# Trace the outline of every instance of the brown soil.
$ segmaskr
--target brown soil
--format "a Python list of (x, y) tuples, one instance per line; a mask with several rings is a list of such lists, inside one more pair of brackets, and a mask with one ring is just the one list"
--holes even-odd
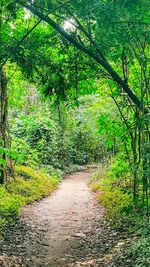
[(6, 229), (4, 236), (4, 240), (0, 241), (0, 266), (11, 267), (46, 267), (83, 266), (109, 266), (107, 256), (107, 264), (105, 261), (106, 256), (114, 245), (118, 242), (118, 234), (114, 231), (111, 230), (105, 219), (104, 213), (104, 209), (98, 205), (95, 200), (95, 197), (87, 186), (87, 180), (91, 174), (92, 170), (87, 170), (67, 176), (60, 185), (57, 191), (51, 196), (46, 198), (39, 202), (28, 205), (23, 208), (21, 217), (18, 223)]

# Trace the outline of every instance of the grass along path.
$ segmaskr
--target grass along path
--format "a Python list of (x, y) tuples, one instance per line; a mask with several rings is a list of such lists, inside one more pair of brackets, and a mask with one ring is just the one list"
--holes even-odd
[(13, 225), (7, 229), (4, 234), (4, 240), (0, 240), (0, 254), (1, 266), (20, 267), (41, 267), (82, 266), (109, 266), (109, 252), (119, 241), (119, 237), (117, 233), (111, 230), (105, 219), (104, 213), (104, 209), (98, 205), (95, 200), (95, 196), (87, 186), (87, 181), (91, 174), (92, 170), (87, 170), (73, 174), (68, 175), (60, 185), (57, 191), (56, 191), (50, 196), (38, 202), (23, 207), (21, 217), (17, 224)]

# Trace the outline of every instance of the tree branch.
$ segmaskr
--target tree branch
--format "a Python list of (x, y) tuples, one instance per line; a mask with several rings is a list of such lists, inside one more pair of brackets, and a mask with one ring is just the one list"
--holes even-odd
[(86, 46), (78, 42), (78, 40), (70, 35), (61, 27), (54, 21), (49, 17), (48, 16), (44, 17), (39, 11), (32, 6), (28, 5), (24, 5), (24, 6), (41, 19), (46, 22), (56, 30), (62, 36), (77, 48), (83, 52), (87, 55), (92, 58), (106, 70), (110, 74), (113, 79), (127, 94), (133, 102), (142, 112), (147, 113), (148, 113), (148, 110), (144, 108), (141, 102), (137, 96), (134, 93), (129, 86), (118, 74), (112, 67), (106, 59), (100, 57), (99, 54), (95, 54), (95, 52), (91, 51), (93, 50), (86, 47)]
[(62, 7), (71, 1), (72, 0), (69, 0), (64, 3), (56, 7), (50, 11), (45, 15), (39, 19), (39, 21), (35, 23), (35, 24), (22, 38), (18, 43), (12, 50), (8, 56), (6, 58), (0, 67), (0, 71), (6, 63), (17, 50), (22, 43), (27, 37), (40, 23), (42, 21), (50, 14)]

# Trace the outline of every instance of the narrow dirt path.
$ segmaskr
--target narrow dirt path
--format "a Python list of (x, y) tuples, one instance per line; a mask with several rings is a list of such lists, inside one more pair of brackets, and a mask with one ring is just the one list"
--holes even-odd
[(4, 240), (0, 242), (0, 255), (2, 255), (0, 259), (0, 266), (15, 267), (13, 266), (30, 267), (43, 267), (84, 266), (109, 266), (106, 264), (104, 255), (114, 246), (118, 239), (117, 233), (111, 230), (105, 220), (103, 208), (98, 206), (95, 201), (95, 197), (90, 191), (86, 184), (87, 180), (91, 174), (92, 170), (85, 170), (87, 171), (80, 172), (67, 176), (60, 185), (58, 190), (51, 196), (46, 198), (41, 201), (26, 206), (22, 211), (21, 219), (16, 225), (11, 227), (5, 231)]

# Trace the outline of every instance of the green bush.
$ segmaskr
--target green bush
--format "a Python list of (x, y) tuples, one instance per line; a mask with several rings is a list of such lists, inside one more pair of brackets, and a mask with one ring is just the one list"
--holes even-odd
[(20, 199), (19, 195), (7, 193), (9, 192), (2, 186), (0, 186), (0, 227), (1, 227), (7, 222), (11, 222), (12, 220), (18, 216), (20, 207), (21, 207), (21, 197)]
[(27, 140), (14, 136), (12, 141), (11, 148), (9, 151), (9, 154), (10, 158), (16, 162), (16, 164), (24, 164), (32, 166), (36, 166), (39, 162), (37, 151), (35, 149), (31, 149), (31, 148)]
[(133, 266), (138, 267), (149, 267), (150, 265), (150, 236), (146, 237), (141, 237), (137, 242), (136, 241), (132, 247), (130, 254), (130, 256), (134, 259), (135, 265)]
[(37, 170), (33, 170), (32, 168), (24, 166), (16, 166), (16, 172), (17, 176), (16, 181), (11, 183), (8, 188), (9, 193), (17, 194), (22, 197), (21, 198), (23, 202), (24, 203), (28, 203), (32, 201), (37, 200), (45, 196), (46, 196), (55, 189), (57, 184), (59, 180), (57, 177), (52, 177), (47, 174), (40, 172), (42, 171)]
[(106, 169), (104, 172), (104, 170), (100, 168), (100, 170), (96, 172), (93, 176), (90, 181), (90, 185), (91, 189), (95, 192), (98, 192), (97, 196), (97, 200), (106, 208), (106, 212), (107, 216), (109, 219), (115, 226), (120, 227), (124, 224), (129, 223), (129, 221), (133, 219), (131, 218), (130, 217), (131, 211), (132, 211), (134, 215), (133, 209), (133, 197), (130, 191), (131, 190), (125, 191), (123, 187), (114, 184), (114, 180), (109, 177), (107, 177), (106, 173)]
[(117, 157), (113, 158), (113, 163), (111, 164), (110, 169), (108, 173), (108, 177), (112, 180), (118, 179), (121, 180), (128, 179), (131, 175), (130, 171), (129, 170), (129, 166), (125, 159), (124, 160), (124, 155), (120, 154), (118, 154)]
[(120, 258), (119, 259), (119, 264), (116, 264), (116, 266), (126, 266), (126, 263), (128, 263), (128, 266), (141, 267), (149, 267), (150, 265), (150, 236), (143, 236), (136, 238), (127, 250), (123, 252)]
[(44, 197), (49, 195), (52, 191), (56, 189), (57, 185), (60, 180), (58, 177), (54, 176), (54, 177), (44, 173), (38, 170), (33, 170), (32, 168), (24, 166), (16, 166), (16, 177), (15, 181), (11, 179), (9, 184), (7, 186), (7, 190), (3, 187), (5, 186), (0, 186), (0, 223), (1, 227), (4, 223), (11, 221), (19, 215), (20, 207), (21, 209), (22, 205), (27, 204), (33, 201), (38, 200)]
[[(116, 188), (108, 187), (107, 189), (100, 194), (98, 198), (99, 200), (106, 209), (107, 210), (107, 214), (109, 218), (113, 223), (117, 224), (122, 222), (122, 223), (126, 221), (126, 218), (133, 209), (133, 199), (132, 195), (122, 191), (121, 188)], [(102, 190), (104, 188), (103, 186)]]
[[(90, 116), (83, 113), (82, 109), (77, 111), (70, 110), (69, 114), (64, 111), (62, 113), (62, 117), (65, 117), (61, 127), (56, 117), (56, 120), (53, 113), (53, 116), (47, 108), (43, 114), (41, 110), (26, 115), (22, 112), (18, 117), (12, 120), (10, 130), (11, 128), (12, 141), (11, 156), (17, 164), (33, 166), (51, 166), (56, 169), (64, 170), (66, 166), (75, 165), (83, 165), (92, 163), (98, 160), (101, 154), (101, 140), (97, 132), (97, 126), (95, 122), (93, 126), (92, 116), (96, 117), (90, 113)], [(44, 116), (46, 111), (46, 117)], [(86, 108), (84, 112), (86, 113)]]
[(40, 168), (42, 171), (42, 173), (44, 173), (56, 178), (61, 179), (62, 175), (63, 175), (63, 171), (61, 169), (57, 169), (55, 168), (51, 165), (41, 165)]
[[(12, 126), (13, 140), (13, 150), (17, 152), (22, 157), (22, 161), (18, 163), (25, 164), (23, 163), (27, 161), (28, 166), (33, 160), (39, 164), (45, 164), (52, 165), (55, 167), (59, 167), (58, 154), (58, 147), (59, 127), (56, 128), (56, 124), (50, 117), (50, 113), (48, 113), (46, 118), (39, 113), (35, 115), (33, 112), (32, 116), (28, 115), (28, 116), (21, 115), (18, 119), (15, 120)], [(19, 146), (17, 143), (19, 139)]]
[(21, 198), (20, 198), (14, 194), (9, 194), (6, 190), (3, 196), (0, 200), (0, 217), (3, 219), (7, 219), (11, 218), (9, 217), (14, 218), (18, 215), (20, 206), (21, 206)]

